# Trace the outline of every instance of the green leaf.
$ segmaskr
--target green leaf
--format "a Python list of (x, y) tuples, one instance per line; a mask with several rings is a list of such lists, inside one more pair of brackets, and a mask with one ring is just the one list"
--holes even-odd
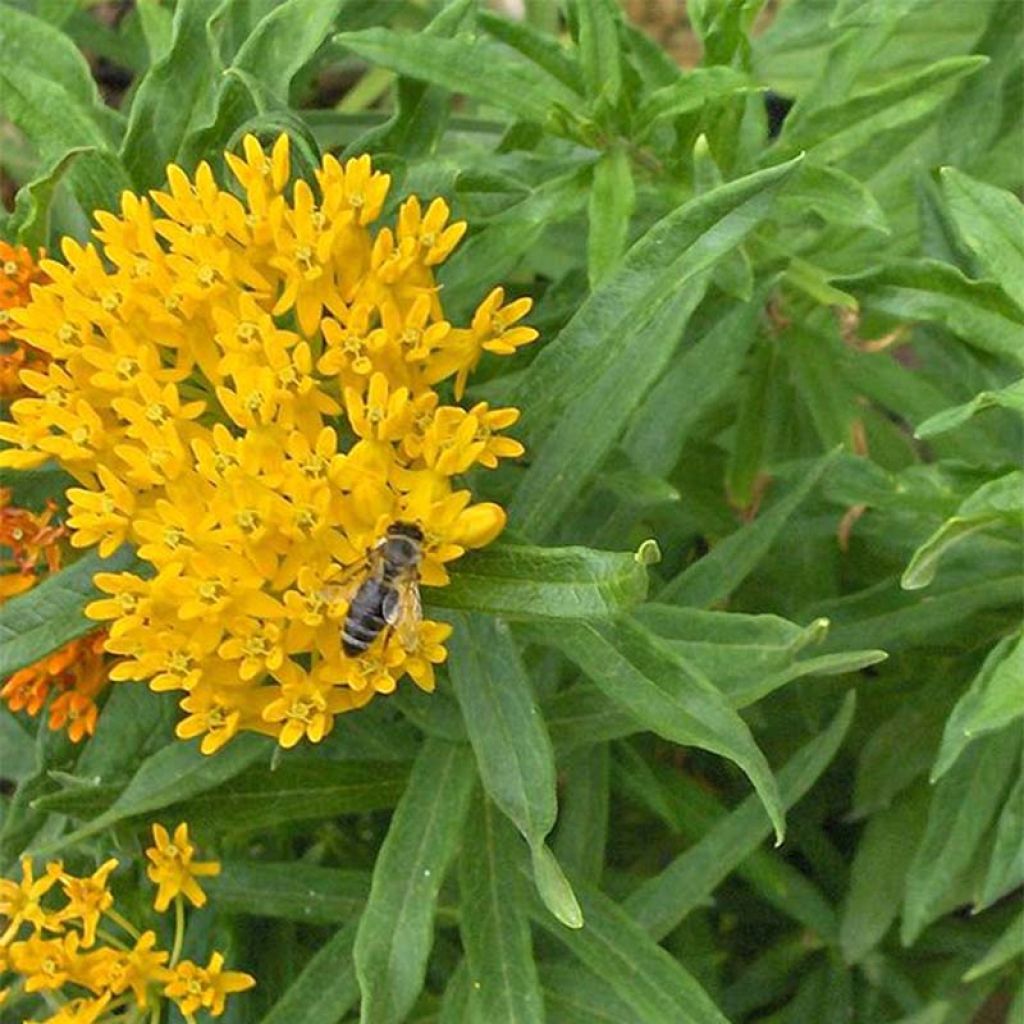
[(334, 42), (381, 66), (387, 67), (403, 75), (431, 82), (455, 92), (464, 94), (507, 111), (524, 120), (545, 123), (558, 105), (569, 110), (578, 109), (580, 100), (575, 92), (512, 49), (482, 37), (465, 35), (452, 39), (395, 32), (381, 27), (355, 32), (344, 32), (333, 37)]
[(67, 172), (82, 154), (96, 154), (97, 148), (86, 146), (74, 148), (68, 151), (42, 174), (19, 189), (15, 199), (15, 208), (12, 214), (9, 227), (14, 232), (17, 242), (33, 250), (46, 245), (50, 234), (50, 211), (56, 189)]
[(890, 314), (904, 321), (926, 320), (942, 324), (967, 344), (982, 351), (1011, 359), (1018, 365), (1024, 365), (1024, 316), (1000, 289), (989, 283), (970, 281), (955, 267), (932, 260), (898, 260), (855, 277), (837, 278), (834, 283), (856, 295), (868, 309)]
[(787, 683), (807, 675), (832, 675), (853, 672), (885, 660), (885, 652), (878, 650), (848, 651), (808, 658), (799, 657), (811, 644), (820, 644), (830, 627), (827, 619), (817, 619), (804, 628), (772, 615), (750, 615), (702, 610), (659, 604), (646, 604), (637, 610), (637, 618), (704, 673), (736, 708), (752, 704)]
[(901, 585), (908, 590), (916, 590), (928, 585), (934, 580), (940, 558), (952, 547), (973, 534), (994, 526), (1004, 525), (1019, 530), (1024, 526), (1024, 472), (1015, 471), (991, 480), (981, 486), (961, 504), (956, 515), (945, 522), (916, 550), (901, 578)]
[(1024, 415), (1024, 378), (1002, 389), (981, 392), (968, 402), (945, 410), (930, 417), (921, 423), (914, 432), (916, 437), (926, 439), (958, 428), (982, 411), (992, 408), (1004, 408)]
[(923, 784), (899, 796), (893, 803), (870, 818), (858, 842), (850, 873), (850, 881), (843, 910), (839, 936), (842, 955), (847, 964), (860, 963), (881, 942), (898, 915), (904, 892), (908, 870), (914, 853), (916, 838), (922, 835), (927, 820), (929, 791)]
[(161, 0), (136, 0), (136, 8), (141, 29), (146, 42), (150, 65), (156, 64), (165, 57), (171, 46), (173, 30), (173, 11), (162, 5)]
[(61, 85), (27, 68), (21, 68), (15, 78), (0, 70), (0, 110), (32, 143), (45, 165), (51, 166), (61, 161), (71, 149), (91, 149), (77, 158), (68, 175), (71, 191), (88, 218), (95, 209), (112, 210), (117, 208), (121, 191), (132, 186), (123, 165), (109, 149), (108, 137), (92, 116), (92, 112)]
[(622, 86), (622, 75), (618, 28), (620, 13), (610, 0), (584, 0), (577, 4), (579, 60), (587, 96), (593, 101), (599, 100), (609, 107), (614, 107), (618, 102)]
[(539, 906), (534, 911), (535, 920), (568, 948), (572, 954), (595, 974), (607, 981), (615, 992), (630, 1008), (636, 1020), (649, 1024), (728, 1024), (699, 984), (668, 952), (655, 943), (632, 917), (618, 905), (598, 891), (587, 888), (579, 894), (586, 926), (575, 931), (558, 926)]
[(124, 820), (157, 811), (211, 789), (239, 774), (268, 751), (268, 742), (264, 737), (248, 734), (237, 738), (225, 748), (210, 756), (200, 753), (198, 742), (174, 742), (147, 758), (118, 798), (106, 811), (73, 832), (56, 841), (44, 844), (33, 852), (40, 856), (48, 856), (108, 829)]
[(134, 553), (126, 545), (108, 559), (101, 559), (93, 552), (89, 552), (70, 566), (46, 578), (38, 586), (0, 606), (0, 678), (33, 663), (70, 641), (98, 629), (98, 624), (84, 617), (83, 610), (86, 604), (100, 595), (91, 582), (96, 572), (116, 572), (133, 568), (137, 564)]
[(663, 118), (677, 116), (701, 109), (706, 103), (761, 89), (747, 74), (727, 66), (696, 67), (689, 70), (674, 82), (650, 93), (640, 106), (635, 119), (641, 139), (653, 124)]
[(1002, 728), (1024, 715), (1024, 638), (1019, 635), (1006, 637), (991, 650), (980, 670), (966, 691), (960, 698), (947, 719), (941, 743), (931, 775), (933, 781), (938, 780), (953, 766), (966, 748), (978, 737)]
[(456, 851), (468, 806), (475, 772), (470, 749), (427, 738), (420, 752), (405, 792), (395, 812), (375, 863), (370, 896), (356, 935), (354, 958), (362, 997), (361, 1024), (390, 1024), (401, 1020), (409, 1013), (423, 985), (427, 960), (433, 941), (433, 923), (439, 889), (449, 864)]
[[(662, 219), (634, 244), (616, 270), (593, 292), (555, 341), (547, 345), (533, 361), (514, 397), (524, 410), (523, 426), (528, 449), (536, 454), (509, 507), (510, 520), (528, 535), (542, 536), (557, 523), (622, 432), (640, 400), (666, 366), (676, 346), (680, 330), (704, 292), (706, 272), (740, 243), (749, 231), (770, 214), (773, 199), (798, 164), (794, 162), (732, 182), (699, 197)], [(542, 442), (558, 423), (557, 434)], [(571, 407), (572, 417), (562, 415)]]
[(352, 957), (357, 927), (352, 923), (339, 930), (307, 963), (300, 974), (273, 1006), (261, 1019), (260, 1024), (291, 1024), (300, 1020), (305, 1024), (336, 1024), (359, 999), (359, 989)]
[(632, 417), (621, 446), (637, 468), (653, 475), (666, 476), (677, 464), (686, 442), (702, 418), (731, 392), (748, 350), (759, 327), (759, 301), (732, 303), (709, 323), (702, 323), (703, 330), (694, 329), (695, 341), (676, 355), (662, 377), (651, 389)]
[(684, 570), (665, 585), (657, 594), (659, 602), (707, 607), (725, 598), (734, 591), (764, 558), (794, 512), (812, 491), (838, 452), (834, 452), (814, 462), (795, 486), (791, 487), (777, 503), (719, 543), (706, 555)]
[(203, 887), (213, 900), (218, 912), (248, 914), (255, 912), (262, 916), (315, 924), (345, 923), (359, 915), (369, 893), (371, 875), (366, 871), (327, 868), (296, 861), (273, 863), (249, 861), (223, 861), (219, 874), (203, 881)]
[(1024, 909), (1015, 916), (1009, 926), (991, 947), (963, 976), (963, 982), (973, 982), (999, 968), (1013, 959), (1024, 954)]
[(159, 186), (165, 181), (165, 166), (175, 160), (190, 128), (212, 109), (214, 76), (220, 69), (220, 61), (214, 50), (210, 24), (221, 5), (220, 0), (181, 0), (175, 10), (171, 45), (165, 56), (145, 73), (139, 84), (131, 105), (127, 130), (121, 148), (121, 157), (139, 191)]
[(484, 226), (465, 241), (441, 270), (440, 280), (445, 288), (464, 301), (476, 303), (482, 291), (495, 280), (511, 271), (551, 225), (573, 217), (581, 207), (587, 194), (589, 174), (587, 169), (578, 169), (566, 174), (553, 177), (534, 188), (521, 200), (490, 219)]
[(950, 96), (956, 83), (966, 76), (974, 73), (988, 63), (988, 58), (979, 56), (956, 56), (934, 61), (924, 67), (852, 96), (842, 93), (835, 104), (812, 111), (792, 127), (788, 121), (776, 146), (780, 156), (790, 156), (805, 150), (819, 162), (836, 163), (877, 139), (883, 133), (928, 116)]
[(561, 775), (559, 820), (553, 847), (558, 859), (572, 876), (595, 885), (601, 881), (607, 851), (609, 830), (610, 770), (609, 744), (601, 741), (577, 753), (569, 759)]
[(941, 170), (942, 187), (958, 231), (967, 245), (976, 256), (987, 277), (993, 278), (1020, 309), (1024, 311), (1024, 208), (1019, 198), (1008, 191), (976, 180), (950, 166)]
[(869, 189), (854, 177), (837, 168), (806, 162), (787, 192), (779, 200), (780, 207), (791, 215), (805, 216), (810, 209), (828, 223), (869, 229), (884, 235), (892, 233), (886, 215), (878, 201)]
[(519, 52), (576, 93), (582, 95), (584, 90), (579, 64), (553, 35), (538, 30), (528, 23), (521, 23), (481, 8), (476, 13), (476, 24), (496, 39)]
[(344, 0), (285, 0), (271, 10), (262, 18), (242, 45), (232, 61), (232, 66), (253, 76), (270, 94), (287, 101), (290, 83), (297, 73), (312, 57), (331, 29)]
[(548, 548), (499, 544), (467, 555), (453, 572), (451, 585), (424, 593), (425, 600), (432, 606), (454, 610), (477, 611), (519, 619), (542, 619), (585, 618), (613, 614), (644, 599), (647, 589), (647, 565), (657, 549), (644, 545), (635, 553), (598, 551), (582, 547)]
[(289, 822), (315, 819), (323, 816), (371, 811), (393, 807), (404, 790), (409, 768), (404, 763), (391, 761), (373, 762), (350, 761), (326, 762), (318, 758), (305, 757), (283, 763), (274, 768), (254, 769), (216, 788), (206, 787), (206, 791), (175, 808), (175, 813), (187, 820), (224, 830), (251, 831)]
[(544, 962), (539, 966), (549, 1020), (556, 1021), (560, 1024), (636, 1024), (637, 1020), (629, 1004), (622, 1000), (608, 981), (574, 963)]
[(1007, 729), (971, 746), (935, 787), (925, 831), (917, 847), (908, 875), (904, 901), (901, 939), (905, 946), (914, 941), (926, 926), (954, 906), (957, 900), (957, 882), (961, 881), (1003, 801), (1005, 791), (1019, 769), (1020, 737), (1016, 731)]
[[(711, 826), (693, 846), (679, 855), (659, 874), (641, 883), (625, 901), (625, 910), (656, 939), (662, 939), (710, 895), (732, 870), (745, 861), (770, 834), (772, 824), (757, 799), (748, 798), (740, 806)], [(851, 692), (827, 728), (797, 752), (779, 773), (780, 806), (790, 808), (810, 789), (834, 758), (852, 722), (856, 702)], [(761, 868), (762, 879), (777, 874)]]
[(543, 1003), (532, 948), (530, 930), (521, 893), (522, 880), (514, 856), (515, 834), (488, 798), (477, 798), (466, 825), (459, 864), (460, 932), (467, 960), (477, 1017), (488, 1024), (515, 1024), (543, 1020)]
[(784, 833), (784, 822), (777, 786), (769, 768), (743, 720), (728, 705), (722, 694), (696, 669), (659, 638), (630, 617), (622, 616), (616, 619), (561, 623), (555, 628), (534, 626), (529, 633), (560, 649), (579, 666), (598, 687), (652, 731), (673, 742), (702, 748), (733, 760), (745, 772), (759, 794), (780, 839)]
[(626, 246), (630, 220), (635, 202), (635, 190), (628, 152), (621, 146), (614, 146), (605, 152), (594, 166), (594, 177), (589, 199), (588, 272), (591, 289), (596, 288), (619, 263)]
[(1019, 887), (1024, 881), (1024, 777), (1018, 777), (1008, 795), (997, 824), (994, 845), (979, 897), (975, 904), (975, 911), (987, 908)]
[(540, 898), (552, 915), (567, 928), (576, 929), (583, 927), (584, 920), (581, 908), (571, 884), (565, 875), (557, 859), (547, 845), (543, 844), (531, 848), (531, 861), (534, 880)]
[(456, 629), (449, 643), (451, 652), (449, 673), (463, 716), (486, 793), (521, 832), (531, 850), (539, 849), (556, 821), (557, 807), (554, 755), (544, 722), (536, 706), (530, 682), (507, 626), (490, 618), (477, 615), (452, 617)]
[(0, 706), (0, 777), (17, 782), (30, 776), (36, 769), (35, 742), (33, 738), (24, 728), (18, 718), (5, 706)]
[(4, 66), (18, 76), (24, 70), (41, 75), (60, 87), (79, 104), (86, 109), (100, 105), (101, 100), (87, 61), (65, 32), (30, 14), (5, 3), (0, 28), (0, 51), (4, 52)]

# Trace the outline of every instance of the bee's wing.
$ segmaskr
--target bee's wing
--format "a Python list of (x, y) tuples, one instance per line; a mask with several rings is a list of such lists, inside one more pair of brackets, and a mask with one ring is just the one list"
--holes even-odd
[(363, 560), (346, 568), (340, 576), (325, 583), (318, 593), (330, 606), (340, 603), (349, 604), (362, 583), (370, 577), (379, 575), (381, 558), (375, 548)]
[(395, 629), (402, 646), (407, 650), (415, 650), (419, 641), (419, 625), (422, 619), (422, 611), (418, 585), (415, 577), (398, 581), (394, 590), (388, 594), (384, 602), (383, 611), (386, 622)]

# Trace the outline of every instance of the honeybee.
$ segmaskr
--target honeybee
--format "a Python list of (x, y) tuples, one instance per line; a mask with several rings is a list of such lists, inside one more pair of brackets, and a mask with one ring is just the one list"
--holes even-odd
[(342, 628), (342, 649), (347, 656), (356, 657), (364, 653), (385, 629), (395, 629), (402, 645), (408, 650), (414, 650), (418, 642), (418, 627), (422, 617), (419, 589), (419, 568), (423, 558), (423, 532), (415, 523), (395, 522), (387, 528), (384, 538), (372, 549), (367, 560), (369, 571), (352, 596)]

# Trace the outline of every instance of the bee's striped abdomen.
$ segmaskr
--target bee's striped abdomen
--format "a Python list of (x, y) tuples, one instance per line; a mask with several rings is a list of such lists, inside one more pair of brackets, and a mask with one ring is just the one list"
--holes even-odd
[(364, 653), (381, 633), (386, 624), (383, 612), (383, 603), (390, 586), (382, 580), (370, 579), (362, 583), (351, 601), (342, 629), (342, 647), (345, 654), (351, 658)]

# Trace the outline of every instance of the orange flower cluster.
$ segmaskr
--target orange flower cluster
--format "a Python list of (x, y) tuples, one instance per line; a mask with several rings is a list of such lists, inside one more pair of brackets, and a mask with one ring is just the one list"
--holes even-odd
[[(49, 707), (49, 727), (54, 730), (66, 729), (71, 739), (77, 742), (94, 732), (98, 714), (96, 698), (108, 683), (108, 658), (104, 653), (106, 630), (99, 630), (72, 641), (33, 664), (13, 673), (0, 687), (0, 696), (13, 712), (23, 711), (32, 716), (38, 715), (52, 695), (56, 695)], [(61, 566), (60, 542), (67, 532), (65, 525), (54, 522), (57, 507), (51, 502), (41, 514), (11, 505), (9, 490), (0, 487), (0, 603), (33, 587), (41, 578), (40, 571), (54, 572)]]
[[(219, 872), (219, 863), (196, 863), (186, 824), (181, 823), (172, 837), (160, 826), (154, 826), (155, 845), (145, 852), (154, 865), (148, 872), (159, 887), (155, 908), (162, 913), (174, 901), (175, 933), (172, 951), (158, 949), (155, 931), (140, 932), (116, 910), (108, 883), (119, 862), (110, 858), (89, 876), (68, 874), (59, 860), (48, 863), (43, 874), (36, 879), (31, 858), (23, 858), (21, 881), (0, 878), (0, 978), (12, 973), (18, 988), (61, 1004), (54, 1014), (37, 1024), (98, 1024), (128, 1019), (139, 1020), (140, 1011), (153, 1007), (153, 1019), (159, 1019), (161, 1001), (174, 1002), (187, 1020), (203, 1008), (215, 1017), (224, 1012), (227, 996), (251, 988), (256, 982), (247, 973), (223, 970), (224, 956), (215, 950), (205, 966), (179, 958), (185, 929), (184, 898), (199, 906), (207, 899), (194, 878)], [(0, 989), (0, 1004), (12, 995), (13, 986)]]
[[(26, 305), (30, 299), (30, 286), (35, 283), (45, 283), (48, 279), (28, 249), (22, 246), (14, 246), (0, 239), (0, 400), (13, 398), (26, 392), (19, 378), (21, 369), (44, 370), (49, 360), (45, 354), (20, 338), (11, 334), (15, 325), (8, 310)], [(45, 253), (40, 249), (39, 258)]]

